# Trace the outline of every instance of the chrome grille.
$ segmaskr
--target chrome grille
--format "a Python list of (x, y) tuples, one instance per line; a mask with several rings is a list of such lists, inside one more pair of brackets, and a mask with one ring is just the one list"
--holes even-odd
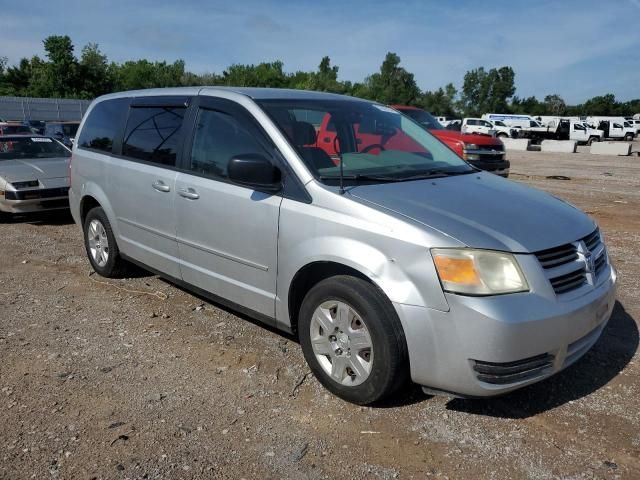
[(600, 233), (598, 228), (593, 233), (582, 239), (589, 251), (594, 252), (601, 243), (601, 238)]
[(597, 228), (594, 232), (574, 242), (537, 252), (536, 256), (556, 294), (566, 294), (587, 284), (594, 285), (597, 278), (603, 271), (607, 265), (606, 250), (601, 238), (600, 232)]
[(575, 289), (581, 286), (586, 283), (586, 277), (584, 268), (550, 279), (550, 282), (556, 293), (558, 294), (570, 291)]
[(535, 253), (539, 261), (543, 268), (547, 269), (570, 263), (578, 258), (577, 249), (573, 244), (567, 244), (562, 246)]

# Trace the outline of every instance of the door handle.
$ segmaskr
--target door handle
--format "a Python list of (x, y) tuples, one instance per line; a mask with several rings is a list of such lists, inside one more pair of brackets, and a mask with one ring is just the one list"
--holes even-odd
[(158, 191), (163, 192), (168, 192), (170, 191), (170, 187), (160, 180), (156, 180), (152, 185), (153, 188)]
[(185, 189), (181, 189), (178, 191), (179, 195), (183, 197), (188, 199), (195, 200), (199, 198), (199, 194), (192, 188), (189, 188)]

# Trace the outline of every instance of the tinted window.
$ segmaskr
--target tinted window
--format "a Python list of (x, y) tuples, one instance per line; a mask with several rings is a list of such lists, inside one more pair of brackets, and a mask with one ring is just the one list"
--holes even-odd
[(95, 149), (111, 153), (114, 139), (122, 124), (128, 107), (129, 100), (125, 98), (120, 99), (106, 100), (98, 103), (91, 111), (85, 122), (78, 141), (80, 147)]
[(265, 151), (255, 138), (242, 124), (238, 119), (228, 114), (212, 110), (199, 110), (190, 161), (190, 170), (197, 173), (222, 178), (227, 178), (227, 168), (229, 160), (237, 155), (256, 153), (265, 155)]
[(0, 139), (0, 161), (4, 160), (27, 159), (36, 159), (70, 157), (71, 153), (58, 142), (50, 138), (44, 137), (6, 137)]
[(8, 126), (0, 127), (2, 129), (2, 133), (6, 135), (10, 134), (27, 133), (32, 133), (31, 129), (29, 127), (22, 125), (10, 125)]
[(135, 107), (130, 110), (123, 142), (123, 155), (138, 159), (169, 166), (175, 166), (180, 137), (180, 132), (186, 108), (182, 107)]

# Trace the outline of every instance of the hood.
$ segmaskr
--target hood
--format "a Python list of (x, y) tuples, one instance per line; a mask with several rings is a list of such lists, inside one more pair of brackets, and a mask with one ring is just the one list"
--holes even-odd
[(54, 178), (68, 177), (69, 173), (68, 170), (70, 157), (61, 157), (59, 158), (25, 159), (7, 160), (0, 160), (0, 176), (8, 182), (34, 180), (44, 180)]
[(501, 140), (491, 136), (486, 135), (468, 134), (464, 134), (460, 132), (451, 130), (442, 130), (435, 129), (428, 131), (438, 138), (444, 141), (460, 141), (464, 143), (483, 145), (502, 145)]
[(480, 173), (428, 180), (357, 186), (349, 190), (349, 194), (356, 200), (413, 220), (453, 238), (470, 247), (525, 253), (531, 253), (575, 241), (591, 233), (595, 228), (595, 224), (586, 214), (569, 204), (546, 193), (499, 177), (492, 174)]

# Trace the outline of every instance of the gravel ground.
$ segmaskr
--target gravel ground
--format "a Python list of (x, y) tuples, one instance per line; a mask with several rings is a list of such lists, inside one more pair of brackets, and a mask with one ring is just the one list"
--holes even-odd
[[(513, 179), (552, 192), (584, 209), (600, 223), (620, 275), (618, 300), (612, 320), (595, 347), (580, 362), (549, 380), (497, 399), (477, 401), (425, 396), (417, 387), (410, 387), (393, 402), (376, 408), (355, 407), (329, 395), (309, 373), (296, 340), (211, 304), (143, 271), (126, 280), (111, 281), (92, 275), (83, 250), (80, 231), (66, 214), (21, 218), (0, 226), (0, 424), (0, 479), (222, 478), (235, 479), (432, 478), (536, 478), (640, 478), (640, 374), (637, 355), (640, 308), (640, 158), (523, 152), (511, 154)], [(554, 175), (569, 176), (570, 180), (549, 179)]]

